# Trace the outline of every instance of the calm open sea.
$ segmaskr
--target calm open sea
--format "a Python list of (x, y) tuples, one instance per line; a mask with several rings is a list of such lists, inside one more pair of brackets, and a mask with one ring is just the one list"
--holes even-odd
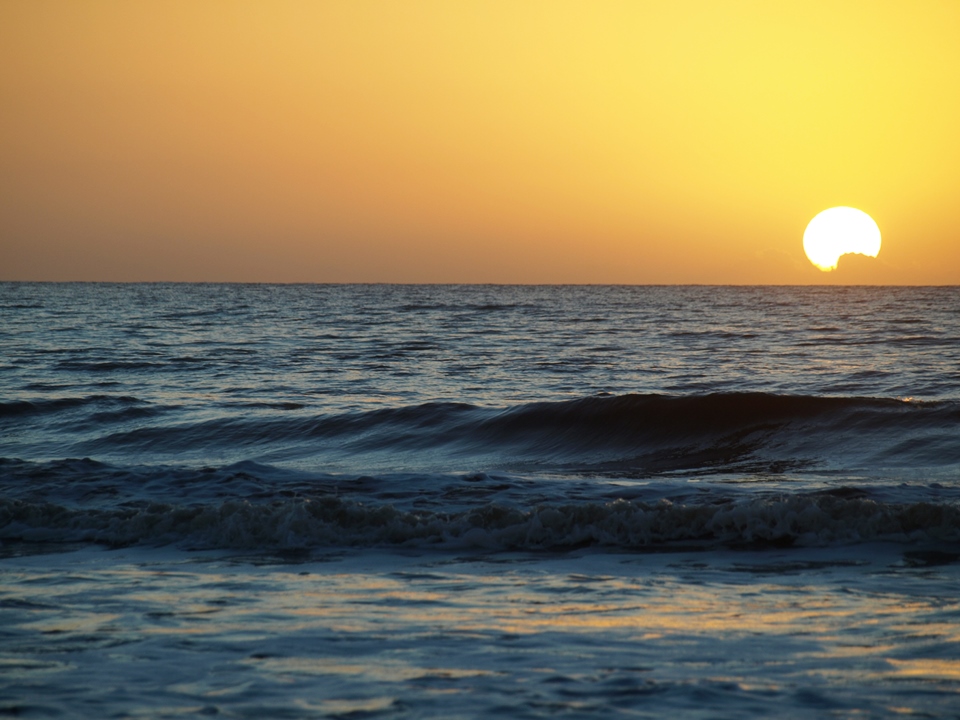
[(240, 285), (2, 283), (0, 295), (0, 714), (30, 717), (571, 717), (960, 717), (960, 288)]

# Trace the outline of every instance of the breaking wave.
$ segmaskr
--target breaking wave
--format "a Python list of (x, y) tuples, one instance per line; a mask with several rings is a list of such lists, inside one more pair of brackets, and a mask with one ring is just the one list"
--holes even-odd
[(841, 493), (824, 492), (702, 504), (674, 503), (664, 499), (654, 504), (627, 500), (537, 505), (526, 509), (487, 503), (458, 513), (401, 510), (386, 504), (370, 504), (335, 497), (299, 498), (263, 503), (235, 499), (203, 506), (149, 502), (123, 507), (92, 509), (16, 500), (0, 500), (0, 538), (7, 542), (84, 542), (118, 546), (171, 544), (192, 549), (221, 548), (266, 551), (287, 549), (359, 546), (436, 546), (498, 550), (543, 550), (590, 546), (627, 550), (683, 546), (696, 547), (786, 545), (820, 546), (878, 540), (960, 542), (960, 506), (934, 503), (887, 503)]

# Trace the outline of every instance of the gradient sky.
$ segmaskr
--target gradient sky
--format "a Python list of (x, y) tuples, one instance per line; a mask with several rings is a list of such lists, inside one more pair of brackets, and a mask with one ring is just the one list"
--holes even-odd
[[(738, 0), (649, 2), (269, 0), (264, 2), (0, 0), (0, 279), (13, 280), (623, 283), (960, 283), (960, 2)], [(815, 213), (840, 204), (869, 212), (884, 234), (878, 259), (845, 258), (836, 273), (821, 273), (802, 254), (802, 231)]]

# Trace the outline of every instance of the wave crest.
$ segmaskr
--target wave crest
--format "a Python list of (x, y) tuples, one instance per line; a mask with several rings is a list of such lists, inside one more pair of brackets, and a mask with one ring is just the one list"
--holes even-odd
[(517, 468), (535, 466), (569, 470), (658, 472), (698, 468), (780, 472), (816, 464), (824, 457), (851, 468), (877, 461), (926, 466), (960, 463), (960, 404), (953, 402), (920, 403), (888, 399), (773, 395), (764, 393), (726, 393), (694, 396), (629, 395), (526, 404), (499, 410), (458, 403), (436, 403), (335, 415), (296, 414), (253, 418), (233, 416), (174, 426), (157, 424), (106, 434), (73, 447), (80, 454), (125, 451), (163, 453), (244, 448), (247, 453), (281, 453), (276, 457), (353, 459), (405, 455), (400, 467), (430, 469), (424, 462), (445, 457), (476, 458), (480, 464)]
[(195, 506), (149, 502), (136, 507), (101, 509), (74, 509), (55, 504), (0, 500), (0, 537), (5, 541), (52, 542), (90, 542), (116, 546), (172, 544), (192, 548), (220, 548), (261, 550), (358, 546), (439, 546), (501, 550), (539, 550), (594, 546), (627, 550), (685, 545), (733, 547), (760, 544), (820, 546), (880, 540), (960, 542), (960, 506), (930, 503), (884, 503), (865, 498), (824, 493), (795, 496), (780, 496), (700, 505), (672, 503), (665, 499), (653, 504), (624, 500), (605, 503), (547, 504), (524, 509), (490, 504), (457, 513), (403, 511), (389, 505), (371, 505), (333, 497), (288, 500), (262, 504), (239, 500)]

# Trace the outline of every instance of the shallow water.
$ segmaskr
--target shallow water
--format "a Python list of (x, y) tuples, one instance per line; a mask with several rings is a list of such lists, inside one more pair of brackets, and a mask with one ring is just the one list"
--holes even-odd
[(5, 283), (0, 295), (0, 712), (30, 716), (531, 717), (955, 716), (960, 702), (960, 644), (956, 633), (960, 576), (960, 288), (812, 288), (128, 285)]
[(2, 599), (6, 710), (29, 716), (222, 715), (244, 717), (547, 717), (708, 717), (951, 716), (957, 712), (960, 574), (954, 556), (863, 545), (855, 550), (770, 550), (748, 553), (663, 553), (631, 555), (579, 551), (560, 555), (339, 552), (311, 559), (197, 555), (120, 550), (6, 560)]

